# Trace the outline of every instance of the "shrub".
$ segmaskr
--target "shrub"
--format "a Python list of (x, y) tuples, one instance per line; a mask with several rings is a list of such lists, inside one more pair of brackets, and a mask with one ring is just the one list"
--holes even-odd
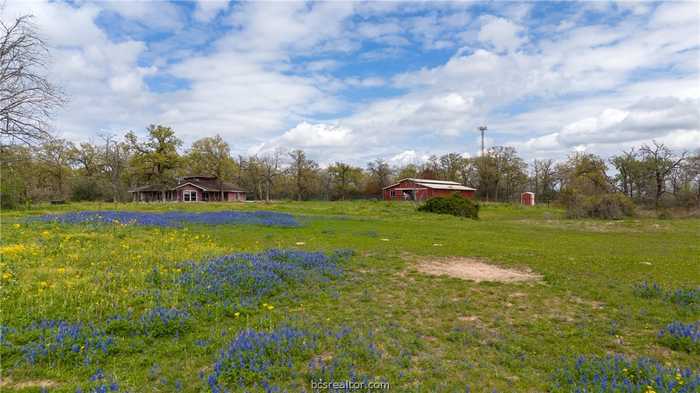
[(458, 194), (454, 194), (449, 197), (437, 197), (427, 200), (423, 205), (418, 208), (419, 211), (436, 213), (439, 214), (449, 214), (461, 217), (467, 217), (477, 219), (479, 210), (479, 204), (468, 198), (463, 197)]
[(620, 193), (608, 193), (591, 196), (585, 196), (574, 193), (568, 193), (563, 199), (567, 210), (566, 214), (568, 218), (590, 218), (613, 219), (620, 219), (635, 216), (635, 208), (634, 204), (630, 198)]

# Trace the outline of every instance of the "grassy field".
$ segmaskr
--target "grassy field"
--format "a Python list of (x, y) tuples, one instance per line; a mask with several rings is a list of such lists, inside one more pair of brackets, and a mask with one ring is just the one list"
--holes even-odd
[[(559, 209), (489, 204), (482, 207), (480, 221), (415, 212), (413, 204), (376, 202), (288, 202), (268, 204), (73, 204), (2, 213), (1, 391), (128, 391), (132, 392), (313, 391), (311, 381), (351, 381), (388, 383), (391, 391), (406, 392), (568, 392), (587, 385), (588, 391), (691, 392), (700, 386), (700, 333), (692, 327), (700, 318), (700, 219), (619, 221), (567, 220)], [(177, 226), (154, 226), (123, 223), (60, 223), (35, 219), (45, 214), (87, 210), (182, 211), (265, 210), (291, 214), (299, 226), (187, 223)], [(524, 282), (478, 282), (420, 273), (416, 266), (422, 260), (456, 256), (473, 257), (501, 267), (532, 270), (541, 279)], [(630, 382), (630, 390), (615, 390), (601, 378)], [(246, 257), (220, 257), (240, 253), (254, 254)]]

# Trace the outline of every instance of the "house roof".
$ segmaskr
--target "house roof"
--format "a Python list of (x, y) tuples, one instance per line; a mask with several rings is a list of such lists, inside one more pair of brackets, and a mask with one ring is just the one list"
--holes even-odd
[(409, 178), (405, 178), (400, 180), (396, 183), (383, 188), (384, 189), (394, 187), (405, 181), (410, 181), (427, 188), (447, 190), (464, 191), (475, 191), (475, 188), (467, 187), (457, 182), (451, 181), (441, 180), (427, 179)]
[(151, 185), (145, 185), (143, 186), (135, 187), (128, 190), (128, 192), (138, 192), (163, 191), (163, 189), (161, 186)]
[(187, 185), (190, 185), (204, 191), (217, 192), (246, 192), (233, 184), (227, 182), (223, 182), (220, 184), (216, 177), (208, 176), (189, 176), (182, 179), (184, 180), (174, 187), (164, 187), (153, 185), (146, 185), (130, 189), (129, 192), (138, 192), (173, 191)]
[(177, 189), (187, 185), (191, 185), (197, 188), (201, 189), (205, 191), (214, 191), (221, 192), (219, 191), (232, 192), (246, 192), (238, 187), (232, 184), (227, 182), (223, 182), (220, 184), (216, 177), (186, 177), (187, 181), (177, 185), (174, 189)]

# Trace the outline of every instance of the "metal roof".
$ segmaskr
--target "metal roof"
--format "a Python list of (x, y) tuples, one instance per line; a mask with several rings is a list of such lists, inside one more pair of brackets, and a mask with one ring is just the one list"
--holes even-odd
[(405, 181), (411, 181), (417, 184), (429, 188), (436, 189), (440, 189), (457, 190), (464, 191), (477, 190), (474, 188), (467, 187), (457, 182), (444, 180), (425, 179), (411, 178), (405, 178), (400, 180), (396, 183), (385, 187), (383, 189), (391, 188)]

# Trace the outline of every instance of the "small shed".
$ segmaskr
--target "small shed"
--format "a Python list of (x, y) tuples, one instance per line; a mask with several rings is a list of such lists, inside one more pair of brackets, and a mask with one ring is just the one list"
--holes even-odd
[(523, 192), (521, 195), (521, 204), (523, 205), (530, 206), (534, 206), (535, 204), (535, 194), (532, 192)]
[(465, 186), (457, 182), (451, 181), (410, 178), (400, 179), (397, 183), (383, 188), (383, 196), (385, 200), (425, 200), (433, 197), (446, 196), (457, 193), (465, 197), (474, 198), (476, 189)]

